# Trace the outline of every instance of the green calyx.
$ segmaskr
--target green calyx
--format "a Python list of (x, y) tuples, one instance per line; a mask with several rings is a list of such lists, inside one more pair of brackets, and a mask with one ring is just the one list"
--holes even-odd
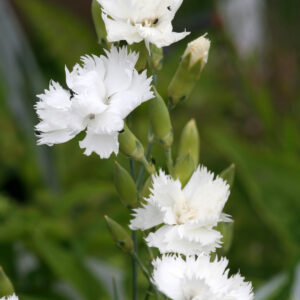
[(115, 161), (114, 176), (114, 180), (117, 191), (120, 197), (123, 204), (129, 209), (135, 208), (137, 205), (137, 200), (138, 194), (136, 186), (132, 178), (128, 172), (121, 166), (116, 162)]
[(6, 275), (4, 271), (0, 265), (0, 298), (12, 295), (13, 293), (14, 295), (14, 289), (12, 284), (8, 277)]
[(190, 153), (193, 159), (195, 166), (197, 166), (199, 162), (200, 140), (198, 131), (196, 123), (194, 119), (191, 119), (186, 125), (183, 130), (181, 135), (179, 144), (178, 157), (185, 155), (189, 153)]
[(144, 149), (142, 144), (141, 143), (130, 130), (125, 123), (124, 127), (124, 131), (120, 133), (119, 134), (118, 138), (120, 146), (120, 151), (127, 156), (131, 157), (135, 160), (139, 161), (143, 160), (144, 156)]
[(164, 101), (155, 88), (153, 87), (155, 98), (150, 101), (150, 119), (153, 132), (155, 138), (163, 147), (168, 148), (172, 146), (173, 140), (173, 131), (171, 123), (170, 115), (167, 107)]
[(234, 182), (235, 172), (235, 164), (231, 164), (230, 166), (221, 172), (219, 176), (228, 183), (231, 188)]
[(99, 44), (103, 47), (106, 48), (110, 48), (110, 44), (107, 40), (107, 34), (105, 24), (102, 18), (102, 10), (101, 6), (97, 0), (92, 0), (92, 7), (91, 5), (92, 11), (92, 16), (96, 32)]
[(178, 103), (188, 99), (193, 89), (201, 74), (202, 64), (201, 59), (191, 66), (190, 67), (191, 53), (181, 58), (181, 61), (175, 74), (168, 88), (169, 105), (173, 109)]
[(139, 56), (138, 60), (135, 66), (136, 70), (140, 72), (141, 71), (145, 69), (146, 67), (149, 56), (149, 52), (145, 45), (145, 44), (143, 41), (139, 43), (134, 43), (130, 45), (128, 45), (128, 48), (132, 51), (136, 52), (140, 55)]
[(195, 170), (195, 166), (194, 161), (190, 153), (189, 153), (178, 158), (175, 165), (173, 170), (173, 174), (172, 174), (175, 179), (179, 179), (183, 187), (185, 186), (191, 177)]
[(133, 253), (134, 245), (132, 240), (130, 236), (124, 228), (119, 224), (118, 223), (107, 216), (104, 217), (111, 235), (116, 244), (116, 246), (120, 248), (122, 250), (127, 253)]

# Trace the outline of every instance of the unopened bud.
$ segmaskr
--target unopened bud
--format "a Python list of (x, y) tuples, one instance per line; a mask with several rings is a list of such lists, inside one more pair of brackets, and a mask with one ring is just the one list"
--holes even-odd
[(95, 28), (99, 44), (103, 47), (105, 48), (109, 48), (110, 44), (107, 40), (107, 34), (105, 24), (102, 18), (102, 10), (101, 6), (97, 0), (92, 0), (92, 15)]
[(130, 236), (124, 228), (119, 224), (107, 216), (105, 216), (105, 219), (109, 230), (111, 235), (117, 246), (118, 247), (125, 252), (130, 253), (134, 252), (133, 251), (134, 245), (132, 240)]
[(189, 65), (191, 69), (196, 63), (200, 62), (200, 71), (202, 71), (208, 60), (209, 51), (210, 47), (210, 40), (204, 37), (207, 35), (204, 35), (189, 43), (183, 55), (183, 57), (190, 55), (190, 61)]
[(0, 298), (12, 295), (13, 293), (14, 295), (14, 289), (12, 284), (8, 277), (6, 275), (4, 271), (0, 265)]
[(171, 108), (175, 107), (178, 102), (183, 101), (189, 97), (193, 89), (201, 74), (203, 69), (207, 62), (210, 45), (210, 41), (204, 36), (202, 36), (197, 39), (189, 43), (182, 57), (178, 68), (169, 86), (168, 90), (168, 94)]
[(179, 157), (186, 154), (190, 153), (193, 159), (195, 166), (198, 165), (199, 159), (199, 154), (200, 142), (199, 135), (196, 123), (194, 119), (192, 119), (187, 123), (182, 132), (179, 145), (178, 156)]
[(137, 191), (136, 186), (132, 178), (128, 172), (121, 166), (116, 162), (115, 161), (114, 179), (116, 187), (116, 188), (121, 199), (121, 200), (126, 207), (130, 209), (136, 207), (137, 203)]
[(137, 71), (141, 71), (145, 69), (149, 56), (149, 52), (146, 47), (144, 42), (139, 42), (141, 43), (134, 43), (130, 45), (128, 45), (128, 48), (132, 51), (136, 52), (140, 55), (139, 56), (138, 60), (135, 66), (135, 68)]
[(233, 224), (232, 222), (228, 223), (220, 222), (216, 228), (217, 232), (218, 231), (222, 234), (223, 238), (222, 239), (222, 247), (220, 250), (222, 255), (226, 255), (230, 248), (232, 243), (233, 237)]
[(149, 197), (151, 193), (152, 184), (153, 184), (152, 176), (149, 176), (145, 182), (141, 192), (141, 198), (144, 199)]
[(221, 172), (219, 176), (223, 179), (228, 183), (231, 188), (234, 182), (235, 172), (235, 164), (231, 164), (230, 166)]
[(155, 98), (150, 101), (150, 119), (152, 127), (153, 132), (155, 137), (160, 144), (166, 148), (168, 148), (172, 145), (173, 141), (173, 131), (171, 123), (170, 116), (168, 109), (164, 101), (155, 88), (153, 87)]
[(136, 160), (141, 161), (144, 157), (144, 149), (142, 144), (141, 143), (130, 130), (125, 123), (124, 127), (124, 131), (120, 133), (119, 132), (118, 138), (120, 146), (120, 151), (127, 156), (128, 156)]
[(173, 172), (173, 176), (175, 179), (179, 179), (182, 184), (182, 186), (185, 186), (191, 177), (193, 173), (195, 170), (195, 165), (192, 157), (191, 154), (187, 154), (180, 157), (178, 159), (174, 168)]
[(151, 54), (149, 62), (150, 68), (156, 71), (160, 71), (162, 69), (163, 61), (163, 52), (162, 48), (159, 48), (154, 45), (155, 44), (150, 44), (150, 50)]

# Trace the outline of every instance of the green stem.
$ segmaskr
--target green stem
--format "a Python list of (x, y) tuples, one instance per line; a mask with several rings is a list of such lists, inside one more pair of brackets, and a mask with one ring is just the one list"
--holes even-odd
[[(143, 164), (142, 167), (140, 169), (137, 181), (136, 183), (138, 190), (140, 190), (142, 186), (144, 174), (145, 172), (145, 168)], [(147, 147), (145, 155), (146, 159), (148, 159), (152, 148), (153, 143), (149, 142)]]
[(140, 161), (143, 165), (146, 171), (151, 175), (154, 173), (155, 173), (155, 168), (154, 166), (149, 164), (149, 163), (145, 157), (145, 155)]
[(171, 147), (169, 147), (165, 149), (165, 155), (166, 157), (168, 170), (170, 175), (174, 174), (173, 173), (173, 165), (172, 152)]
[(119, 298), (117, 286), (115, 277), (114, 276), (112, 280), (113, 282), (113, 288), (114, 296), (114, 300), (119, 300)]
[[(133, 256), (132, 261), (132, 296), (133, 300), (137, 300), (138, 298), (137, 280), (138, 276), (138, 267), (136, 259)], [(134, 256), (138, 256), (137, 255), (137, 250), (138, 252), (137, 243), (137, 233), (136, 231), (132, 231), (132, 239), (134, 243)]]
[[(132, 299), (134, 300), (138, 300), (137, 278), (138, 276), (137, 261), (133, 256), (132, 261)], [(136, 231), (132, 231), (132, 238), (134, 245), (134, 251), (133, 255), (136, 256), (137, 256), (138, 249), (137, 244), (137, 233)], [(130, 161), (130, 172), (132, 177), (134, 181), (136, 181), (136, 177), (135, 170), (134, 162), (131, 158)]]

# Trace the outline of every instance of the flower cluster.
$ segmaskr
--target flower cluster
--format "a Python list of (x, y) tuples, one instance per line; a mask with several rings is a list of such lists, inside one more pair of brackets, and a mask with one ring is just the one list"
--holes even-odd
[(138, 59), (138, 54), (134, 52), (128, 52), (127, 47), (119, 48), (112, 47), (110, 52), (106, 52), (106, 56), (82, 56), (82, 67), (78, 63), (70, 73), (66, 67), (66, 81), (68, 89), (64, 89), (60, 84), (52, 81), (48, 90), (43, 94), (38, 96), (40, 100), (35, 107), (41, 122), (35, 127), (39, 134), (38, 144), (44, 144), (51, 145), (65, 142), (70, 140), (82, 131), (86, 130), (86, 136), (80, 143), (80, 147), (85, 149), (85, 154), (89, 155), (93, 152), (97, 153), (101, 158), (107, 158), (113, 153), (118, 154), (119, 145), (118, 140), (118, 134), (124, 127), (124, 120), (137, 106), (154, 97), (151, 88), (151, 77), (147, 78), (146, 71), (139, 74), (134, 67)]
[[(199, 300), (205, 299), (220, 300), (226, 299), (239, 300), (249, 300), (253, 299), (251, 283), (245, 283), (239, 274), (228, 279), (227, 260), (223, 258), (219, 261), (210, 262), (209, 254), (221, 246), (222, 234), (213, 228), (220, 222), (231, 222), (230, 216), (221, 212), (229, 196), (229, 185), (219, 177), (214, 178), (214, 174), (208, 171), (206, 167), (198, 167), (183, 189), (179, 180), (175, 180), (161, 171), (158, 175), (153, 175), (152, 180), (153, 184), (150, 197), (146, 199), (143, 207), (135, 209), (130, 226), (133, 230), (139, 229), (144, 230), (163, 224), (155, 232), (151, 232), (146, 238), (149, 247), (157, 247), (162, 254), (171, 253), (173, 255), (163, 255), (161, 259), (157, 259), (153, 262), (154, 268), (153, 279), (158, 289), (174, 300), (194, 299)], [(179, 255), (186, 255), (185, 260)]]
[[(76, 64), (71, 72), (66, 68), (66, 88), (52, 81), (48, 90), (38, 96), (40, 100), (36, 105), (36, 110), (41, 122), (36, 127), (39, 139), (38, 144), (52, 145), (68, 141), (81, 132), (86, 131), (86, 137), (79, 143), (87, 156), (94, 152), (102, 158), (107, 158), (113, 153), (118, 154), (119, 146), (118, 134), (125, 128), (125, 133), (119, 138), (122, 151), (122, 140), (126, 145), (124, 153), (140, 162), (152, 176), (152, 184), (150, 196), (144, 198), (142, 206), (134, 209), (130, 226), (132, 230), (152, 230), (145, 239), (148, 246), (158, 248), (162, 256), (153, 261), (153, 272), (152, 281), (160, 291), (170, 298), (176, 300), (253, 300), (252, 285), (246, 282), (239, 274), (228, 278), (227, 262), (226, 258), (211, 260), (210, 254), (222, 245), (222, 235), (215, 227), (221, 222), (231, 222), (231, 217), (222, 212), (230, 193), (228, 183), (202, 166), (195, 169), (198, 163), (198, 143), (188, 146), (195, 141), (187, 138), (181, 148), (178, 162), (182, 164), (182, 178), (175, 173), (170, 149), (173, 142), (173, 132), (169, 112), (164, 101), (155, 88), (153, 93), (151, 87), (152, 78), (147, 76), (146, 70), (139, 74), (135, 68), (138, 58), (138, 53), (128, 51), (127, 47), (117, 48), (113, 45), (105, 56), (82, 56), (82, 64)], [(125, 41), (129, 44), (144, 41), (150, 52), (150, 43), (160, 47), (167, 46), (185, 37), (189, 32), (173, 33), (172, 21), (183, 0), (96, 0), (101, 6), (103, 19), (106, 29), (108, 42)], [(173, 107), (188, 97), (200, 76), (208, 59), (210, 42), (205, 35), (188, 44), (176, 73), (168, 88), (169, 107)], [(161, 170), (156, 174), (154, 168), (150, 167), (141, 144), (124, 124), (124, 120), (137, 106), (155, 97), (150, 106), (151, 128), (156, 139), (163, 146), (167, 156), (167, 163), (170, 175)], [(119, 174), (116, 179), (122, 181), (117, 187), (125, 202), (135, 207), (139, 195), (138, 186), (122, 167), (117, 167)], [(121, 249), (134, 255), (134, 243), (128, 234), (118, 223), (107, 217), (107, 222), (116, 242)], [(4, 300), (18, 300), (15, 296)]]

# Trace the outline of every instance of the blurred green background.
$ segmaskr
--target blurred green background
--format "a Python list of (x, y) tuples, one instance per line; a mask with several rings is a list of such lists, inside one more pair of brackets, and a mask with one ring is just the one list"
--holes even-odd
[[(299, 22), (299, 3), (295, 0), (280, 1), (246, 0), (185, 0), (174, 21), (176, 31), (189, 30), (193, 33), (183, 41), (164, 49), (164, 66), (158, 77), (160, 93), (166, 98), (168, 85), (176, 69), (187, 42), (206, 32), (212, 41), (210, 57), (201, 79), (189, 100), (177, 107), (171, 114), (177, 140), (185, 123), (195, 117), (201, 136), (201, 162), (217, 174), (232, 163), (236, 163), (236, 180), (225, 210), (234, 218), (234, 240), (227, 255), (232, 272), (240, 271), (255, 287), (257, 299), (271, 300), (300, 299), (300, 166)], [(101, 160), (96, 155), (84, 156), (78, 145), (81, 136), (70, 142), (52, 147), (37, 147), (33, 128), (37, 121), (33, 106), (36, 101), (35, 95), (43, 92), (51, 79), (64, 82), (64, 65), (70, 69), (79, 59), (81, 55), (102, 52), (97, 43), (90, 12), (90, 0), (0, 0), (0, 260), (0, 264), (13, 283), (21, 300), (42, 299), (110, 299), (114, 277), (122, 299), (130, 299), (130, 260), (115, 247), (105, 226), (103, 215), (108, 214), (124, 226), (128, 225), (129, 215), (118, 199), (113, 183), (113, 159)], [(147, 103), (135, 110), (131, 120), (133, 131), (146, 145), (147, 139)], [(157, 145), (152, 152), (158, 165), (165, 165), (161, 150)], [(125, 157), (117, 157), (124, 167), (129, 168)], [(140, 275), (141, 298), (146, 282)]]

